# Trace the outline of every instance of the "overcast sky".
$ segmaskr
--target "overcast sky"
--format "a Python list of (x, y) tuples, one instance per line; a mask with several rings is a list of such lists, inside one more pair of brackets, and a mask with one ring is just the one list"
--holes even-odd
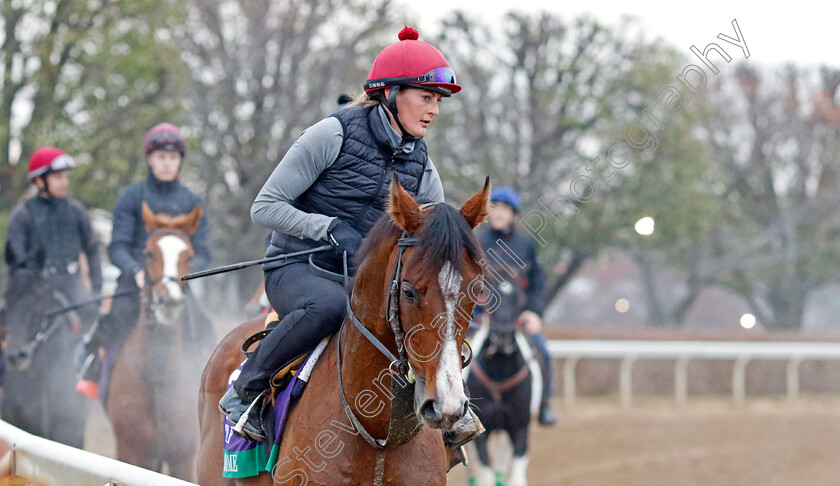
[[(693, 44), (702, 50), (708, 43), (715, 41), (718, 32), (734, 37), (731, 21), (736, 18), (751, 54), (750, 61), (764, 65), (791, 62), (804, 66), (827, 64), (840, 69), (840, 1), (801, 0), (790, 2), (741, 2), (716, 0), (655, 2), (634, 0), (590, 0), (571, 2), (544, 0), (522, 0), (510, 1), (488, 0), (412, 0), (406, 3), (422, 22), (434, 26), (438, 20), (457, 8), (478, 13), (488, 19), (498, 19), (514, 5), (519, 11), (532, 12), (543, 10), (571, 17), (587, 12), (608, 23), (615, 24), (622, 15), (631, 15), (640, 18), (650, 40), (660, 36), (690, 55), (689, 47)], [(737, 47), (724, 44), (734, 61), (743, 60), (743, 54), (736, 58)]]

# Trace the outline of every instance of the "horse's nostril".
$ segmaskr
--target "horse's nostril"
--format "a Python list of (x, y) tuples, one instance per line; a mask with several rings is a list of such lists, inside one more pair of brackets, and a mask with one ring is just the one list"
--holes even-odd
[(425, 418), (430, 421), (441, 421), (443, 418), (443, 414), (441, 409), (435, 400), (429, 399), (423, 403), (420, 409), (421, 415)]

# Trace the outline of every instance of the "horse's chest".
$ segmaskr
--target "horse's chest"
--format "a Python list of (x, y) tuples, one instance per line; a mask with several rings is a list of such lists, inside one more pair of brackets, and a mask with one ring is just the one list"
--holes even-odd
[[(337, 380), (334, 374), (335, 358), (328, 354), (329, 358), (318, 363), (306, 391), (292, 411), (287, 423), (277, 463), (272, 473), (274, 484), (291, 484), (326, 485), (348, 485), (373, 484), (376, 459), (376, 450), (365, 441), (355, 428), (341, 406), (338, 396)], [(395, 485), (426, 485), (445, 484), (446, 466), (445, 460), (446, 456), (440, 430), (423, 429), (418, 436), (409, 443), (386, 452), (385, 463), (384, 484)]]

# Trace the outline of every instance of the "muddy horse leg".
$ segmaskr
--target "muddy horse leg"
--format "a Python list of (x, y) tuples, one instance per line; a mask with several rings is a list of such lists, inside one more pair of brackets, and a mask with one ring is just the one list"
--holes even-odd
[(44, 380), (38, 380), (32, 375), (31, 370), (24, 372), (9, 370), (6, 375), (1, 414), (3, 420), (25, 431), (42, 437), (45, 433), (43, 419), (44, 414), (43, 403), (47, 396), (43, 389)]
[(471, 474), (475, 479), (475, 486), (496, 486), (495, 475), (493, 470), (490, 466), (490, 459), (488, 449), (488, 438), (492, 431), (488, 431), (476, 438), (470, 445), (474, 444), (473, 450), (477, 453), (470, 458), (471, 462), (470, 470), (475, 471)]
[(66, 334), (54, 336), (54, 346), (42, 349), (56, 360), (55, 365), (46, 376), (47, 398), (46, 404), (48, 425), (46, 433), (46, 437), (52, 440), (78, 448), (83, 448), (85, 427), (88, 407), (88, 398), (75, 391), (76, 375), (72, 360), (71, 353), (75, 346), (76, 341), (68, 330)]
[(516, 427), (512, 427), (508, 432), (512, 444), (513, 454), (508, 471), (508, 486), (523, 486), (527, 485), (527, 468), (529, 459), (527, 453), (529, 429), (529, 425), (527, 422)]
[(141, 327), (136, 327), (126, 342), (115, 364), (112, 376), (108, 402), (106, 409), (115, 434), (118, 460), (156, 471), (160, 466), (160, 460), (157, 456), (156, 444), (159, 431), (154, 419), (154, 409), (151, 401), (152, 391), (144, 374)]

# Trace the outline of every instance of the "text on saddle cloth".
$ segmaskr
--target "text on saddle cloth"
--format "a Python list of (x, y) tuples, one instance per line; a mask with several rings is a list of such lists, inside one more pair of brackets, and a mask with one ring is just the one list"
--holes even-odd
[[(301, 358), (303, 363), (291, 377), (287, 386), (274, 397), (273, 406), (268, 413), (270, 419), (264, 422), (270, 429), (266, 443), (251, 442), (234, 434), (232, 430), (235, 424), (223, 416), (223, 441), (224, 457), (223, 478), (244, 478), (256, 476), (262, 472), (271, 472), (277, 462), (285, 424), (291, 403), (302, 395), (316, 363), (329, 341), (329, 337), (323, 339), (310, 354)], [(240, 374), (242, 364), (230, 374), (227, 387), (230, 387)]]

